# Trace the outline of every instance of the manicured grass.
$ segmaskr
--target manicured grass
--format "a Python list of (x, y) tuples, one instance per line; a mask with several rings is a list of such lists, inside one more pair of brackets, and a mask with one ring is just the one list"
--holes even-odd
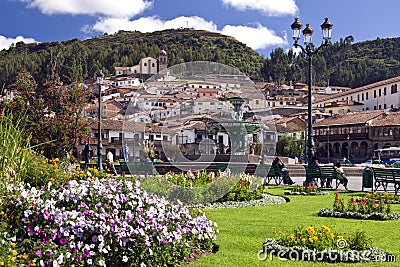
[[(257, 256), (257, 252), (262, 249), (262, 243), (268, 237), (275, 238), (278, 230), (300, 226), (306, 227), (312, 225), (318, 227), (325, 225), (329, 227), (335, 232), (346, 234), (358, 231), (364, 231), (372, 240), (372, 246), (383, 248), (386, 252), (396, 256), (397, 261), (390, 263), (360, 263), (354, 264), (340, 263), (335, 266), (398, 266), (400, 261), (400, 249), (399, 245), (400, 237), (399, 231), (400, 227), (400, 221), (374, 221), (318, 217), (317, 213), (320, 208), (332, 207), (334, 199), (334, 191), (330, 191), (330, 195), (312, 196), (287, 196), (291, 201), (285, 204), (239, 209), (229, 209), (207, 210), (206, 213), (208, 218), (218, 223), (220, 233), (218, 234), (217, 243), (220, 247), (218, 252), (212, 255), (203, 257), (192, 263), (188, 266), (227, 266), (231, 267), (244, 266), (333, 266), (333, 264), (316, 262), (290, 261), (282, 261), (275, 257), (271, 262), (269, 258), (264, 261), (260, 261)], [(284, 187), (269, 187), (267, 192), (277, 195), (284, 195)], [(340, 192), (339, 197), (347, 201), (351, 195), (356, 195), (349, 192)], [(400, 212), (400, 205), (392, 205), (392, 211)]]

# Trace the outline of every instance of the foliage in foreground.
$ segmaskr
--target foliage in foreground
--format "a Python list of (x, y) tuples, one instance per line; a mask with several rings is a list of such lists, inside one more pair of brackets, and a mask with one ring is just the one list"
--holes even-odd
[(23, 131), (17, 134), (25, 138), (29, 137), (32, 145), (43, 151), (46, 157), (51, 158), (62, 157), (68, 151), (72, 150), (78, 140), (86, 136), (89, 130), (87, 121), (83, 117), (82, 113), (84, 106), (88, 99), (89, 94), (87, 90), (84, 86), (78, 85), (80, 81), (78, 66), (71, 70), (70, 76), (73, 80), (73, 84), (66, 86), (61, 85), (52, 79), (53, 82), (45, 82), (42, 86), (38, 86), (31, 74), (25, 70), (21, 70), (16, 77), (16, 81), (12, 86), (15, 96), (10, 100), (5, 100), (0, 102), (0, 112), (8, 114), (13, 114), (13, 122), (20, 122)]
[(174, 205), (162, 198), (149, 194), (140, 187), (139, 181), (134, 182), (106, 178), (104, 179), (72, 180), (64, 187), (47, 186), (40, 189), (23, 185), (9, 187), (7, 195), (1, 199), (2, 241), (3, 246), (0, 261), (21, 266), (85, 266), (89, 265), (100, 266), (172, 266), (180, 264), (192, 249), (212, 249), (216, 234), (213, 223), (206, 218), (204, 214), (195, 218), (191, 216), (188, 209), (181, 204)]
[(12, 114), (7, 114), (1, 113), (0, 118), (0, 180), (2, 183), (19, 182), (29, 173), (30, 155), (30, 137), (24, 137), (19, 129), (20, 122), (18, 119), (15, 123)]

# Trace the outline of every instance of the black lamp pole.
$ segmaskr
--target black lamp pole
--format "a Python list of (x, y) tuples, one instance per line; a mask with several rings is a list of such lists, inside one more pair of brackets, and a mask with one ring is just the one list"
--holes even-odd
[(101, 85), (103, 82), (103, 78), (104, 76), (101, 70), (97, 78), (98, 87), (99, 91), (98, 104), (98, 135), (97, 154), (97, 168), (100, 172), (101, 171), (103, 170), (102, 163), (102, 146), (101, 119), (101, 104), (102, 100), (101, 95)]
[(295, 48), (300, 47), (303, 53), (307, 55), (308, 61), (308, 113), (307, 124), (308, 122), (306, 149), (307, 158), (307, 162), (309, 165), (314, 154), (314, 145), (312, 123), (312, 56), (315, 54), (323, 47), (330, 45), (331, 31), (333, 26), (326, 17), (324, 23), (320, 26), (323, 32), (323, 36), (324, 42), (317, 48), (315, 48), (312, 42), (312, 37), (313, 31), (308, 23), (305, 28), (302, 32), (304, 36), (304, 42), (305, 46), (300, 45), (298, 41), (300, 38), (300, 33), (302, 25), (297, 17), (294, 22), (291, 26), (293, 33), (294, 44)]

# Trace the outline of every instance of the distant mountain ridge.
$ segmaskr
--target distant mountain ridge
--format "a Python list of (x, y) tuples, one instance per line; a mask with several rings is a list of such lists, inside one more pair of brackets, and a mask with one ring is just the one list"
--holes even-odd
[[(114, 75), (114, 66), (132, 66), (137, 65), (140, 59), (148, 56), (156, 58), (161, 49), (168, 52), (168, 67), (181, 63), (193, 61), (207, 61), (218, 62), (235, 68), (246, 74), (254, 80), (261, 80), (283, 84), (292, 84), (296, 82), (307, 83), (307, 61), (304, 55), (296, 56), (290, 49), (287, 53), (281, 48), (274, 50), (266, 60), (249, 47), (232, 37), (208, 31), (188, 29), (172, 29), (148, 33), (143, 33), (135, 31), (120, 31), (114, 34), (100, 36), (85, 40), (74, 39), (61, 42), (49, 42), (33, 44), (18, 43), (9, 49), (0, 51), (0, 90), (7, 87), (14, 82), (17, 73), (24, 68), (30, 72), (39, 84), (48, 79), (58, 79), (67, 84), (71, 82), (71, 73), (78, 73), (82, 77), (94, 78), (101, 68), (106, 76)], [(361, 42), (353, 44), (354, 38), (350, 36), (341, 41), (321, 50), (313, 58), (313, 77), (314, 85), (325, 86), (330, 85), (334, 86), (357, 87), (400, 75), (400, 38), (387, 38)]]

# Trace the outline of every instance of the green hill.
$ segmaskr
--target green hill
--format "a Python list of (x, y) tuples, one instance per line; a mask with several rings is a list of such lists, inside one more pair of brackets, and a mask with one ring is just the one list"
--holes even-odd
[(262, 79), (260, 71), (266, 60), (250, 48), (231, 37), (212, 32), (186, 29), (177, 30), (167, 30), (149, 33), (121, 31), (115, 34), (101, 36), (86, 40), (73, 39), (69, 41), (31, 44), (18, 43), (8, 50), (0, 51), (0, 87), (6, 86), (13, 83), (17, 72), (25, 67), (35, 78), (40, 85), (44, 80), (58, 77), (65, 83), (69, 83), (71, 68), (78, 68), (83, 77), (95, 77), (99, 69), (103, 69), (106, 75), (113, 75), (115, 66), (130, 66), (137, 65), (140, 59), (148, 56), (156, 58), (161, 49), (166, 50), (168, 54), (168, 65), (172, 66), (180, 63), (194, 61), (208, 61), (217, 62), (234, 67), (256, 79)]

